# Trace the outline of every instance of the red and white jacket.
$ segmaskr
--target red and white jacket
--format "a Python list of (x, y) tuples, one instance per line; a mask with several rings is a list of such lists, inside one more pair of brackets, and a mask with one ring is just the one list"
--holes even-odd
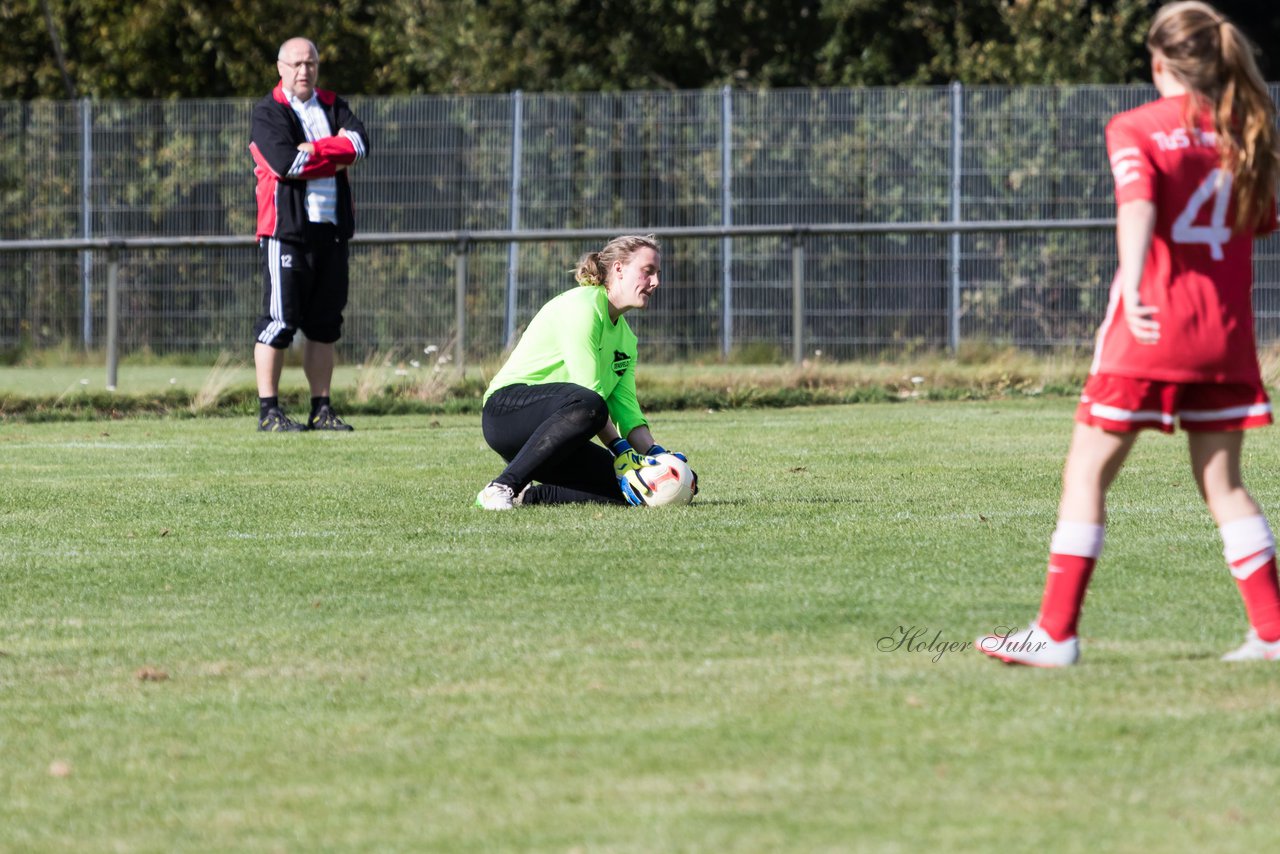
[(368, 135), (362, 123), (351, 110), (346, 101), (331, 91), (316, 89), (315, 94), (329, 122), (331, 136), (313, 141), (314, 153), (299, 151), (297, 146), (309, 140), (280, 83), (255, 105), (252, 113), (250, 150), (255, 162), (257, 209), (257, 236), (295, 242), (304, 242), (307, 221), (306, 184), (309, 179), (335, 177), (337, 192), (336, 212), (339, 237), (347, 240), (354, 234), (354, 207), (346, 169), (340, 169), (368, 156)]

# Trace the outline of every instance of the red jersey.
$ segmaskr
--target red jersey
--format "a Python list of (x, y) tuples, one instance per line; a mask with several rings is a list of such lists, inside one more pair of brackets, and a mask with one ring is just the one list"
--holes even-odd
[(1156, 307), (1161, 336), (1155, 345), (1138, 344), (1125, 323), (1119, 282), (1113, 284), (1106, 316), (1099, 331), (1092, 372), (1171, 382), (1260, 382), (1252, 307), (1252, 245), (1255, 233), (1275, 227), (1274, 204), (1264, 220), (1266, 227), (1233, 233), (1232, 173), (1221, 168), (1211, 114), (1206, 109), (1189, 129), (1186, 95), (1165, 98), (1113, 117), (1105, 132), (1118, 205), (1134, 200), (1151, 200), (1157, 209), (1154, 233), (1140, 280), (1142, 303)]

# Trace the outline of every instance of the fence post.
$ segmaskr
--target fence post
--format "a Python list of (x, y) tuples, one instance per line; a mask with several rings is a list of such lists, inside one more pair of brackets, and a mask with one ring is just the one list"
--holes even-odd
[(804, 354), (804, 321), (805, 315), (803, 295), (805, 255), (802, 229), (791, 236), (792, 286), (792, 315), (793, 349), (792, 357), (794, 364), (798, 366), (802, 363)]
[[(91, 192), (92, 170), (92, 127), (91, 102), (89, 98), (85, 97), (79, 100), (79, 110), (81, 121), (81, 189), (82, 236), (85, 240), (92, 238), (92, 203)], [(92, 269), (93, 255), (91, 250), (81, 250), (82, 299), (82, 345), (85, 350), (91, 349), (93, 342), (92, 303)]]
[[(522, 177), (522, 135), (523, 113), (522, 90), (517, 90), (512, 93), (512, 107), (513, 111), (510, 200), (510, 229), (514, 232), (520, 228), (520, 185)], [(518, 296), (518, 243), (512, 241), (508, 245), (505, 346), (510, 347), (514, 341), (516, 328)]]
[[(729, 226), (733, 225), (732, 210), (732, 87), (725, 85), (721, 91), (721, 181), (722, 185), (721, 204), (722, 208), (721, 219), (722, 225)], [(722, 254), (722, 356), (727, 359), (731, 351), (733, 339), (732, 288), (732, 238), (724, 237), (721, 242)]]
[(455, 339), (454, 354), (455, 368), (461, 375), (465, 375), (466, 312), (467, 261), (470, 243), (465, 235), (458, 239), (455, 250)]
[(119, 285), (118, 281), (119, 257), (117, 250), (110, 250), (108, 256), (107, 311), (107, 339), (106, 390), (115, 391), (117, 387), (119, 334)]
[[(963, 131), (963, 89), (960, 81), (954, 81), (951, 85), (952, 137), (951, 190), (951, 221), (959, 224), (962, 215), (961, 200), (963, 155), (962, 149)], [(953, 231), (950, 236), (950, 284), (948, 304), (948, 348), (953, 355), (957, 354), (960, 342), (960, 317), (961, 237), (959, 231)]]

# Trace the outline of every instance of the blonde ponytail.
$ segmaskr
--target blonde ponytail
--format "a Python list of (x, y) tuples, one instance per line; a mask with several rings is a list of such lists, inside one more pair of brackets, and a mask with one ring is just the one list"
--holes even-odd
[(1222, 94), (1215, 111), (1215, 129), (1223, 164), (1233, 172), (1236, 209), (1236, 230), (1256, 226), (1263, 215), (1269, 213), (1275, 197), (1277, 180), (1280, 176), (1280, 157), (1277, 153), (1276, 110), (1254, 59), (1253, 47), (1239, 30), (1229, 22), (1223, 22), (1220, 29), (1225, 76)]
[(625, 235), (614, 238), (599, 251), (586, 253), (580, 259), (574, 271), (575, 280), (582, 286), (607, 286), (609, 271), (616, 262), (626, 264), (639, 249), (647, 247), (657, 252), (661, 251), (655, 235)]
[(600, 286), (605, 283), (607, 275), (607, 268), (601, 264), (599, 252), (590, 252), (581, 257), (574, 272), (574, 276), (579, 285), (586, 286)]
[(1217, 149), (1223, 167), (1232, 173), (1236, 231), (1258, 227), (1261, 218), (1272, 210), (1280, 168), (1275, 121), (1275, 108), (1254, 58), (1254, 47), (1242, 32), (1209, 4), (1193, 0), (1163, 5), (1153, 20), (1146, 40), (1149, 49), (1162, 55), (1171, 74), (1193, 92), (1192, 103), (1205, 104), (1212, 110)]

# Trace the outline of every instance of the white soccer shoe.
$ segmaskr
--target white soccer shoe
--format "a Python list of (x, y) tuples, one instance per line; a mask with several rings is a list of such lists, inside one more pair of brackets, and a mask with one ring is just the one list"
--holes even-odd
[(476, 497), (475, 506), (488, 510), (510, 510), (515, 508), (515, 494), (513, 489), (507, 485), (491, 482)]
[(1079, 658), (1079, 647), (1078, 638), (1074, 636), (1064, 641), (1055, 641), (1033, 621), (1026, 629), (1002, 635), (997, 633), (978, 638), (974, 646), (981, 652), (1006, 663), (1048, 668), (1063, 667), (1075, 664)]
[(1255, 630), (1251, 628), (1248, 632), (1244, 644), (1238, 648), (1222, 656), (1221, 661), (1227, 662), (1264, 660), (1269, 661), (1280, 661), (1280, 641), (1270, 642), (1261, 641)]

